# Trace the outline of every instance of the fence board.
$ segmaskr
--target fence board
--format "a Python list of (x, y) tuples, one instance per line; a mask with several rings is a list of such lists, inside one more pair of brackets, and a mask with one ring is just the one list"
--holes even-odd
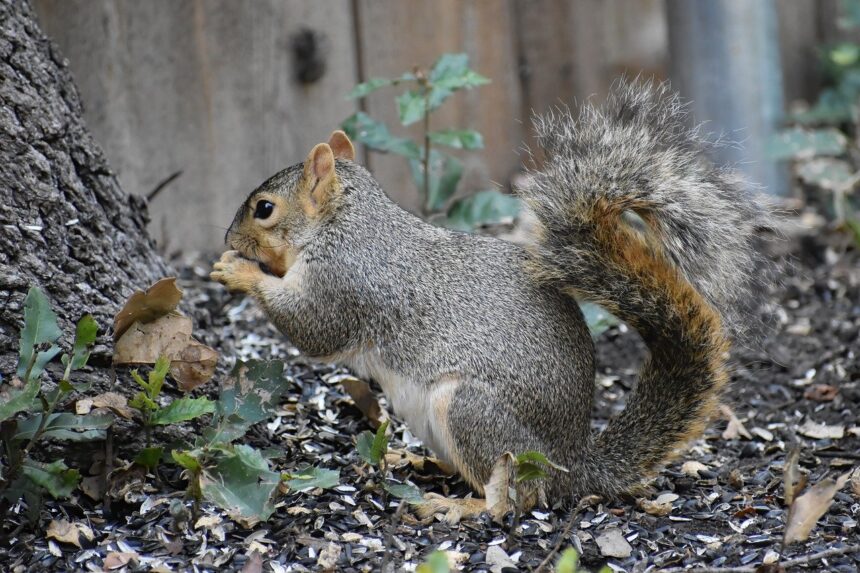
[[(78, 81), (87, 110), (86, 117), (127, 191), (144, 195), (171, 174), (181, 169), (184, 173), (151, 204), (154, 234), (165, 249), (216, 250), (240, 200), (265, 178), (286, 165), (301, 160), (314, 144), (325, 139), (334, 127), (355, 108), (342, 97), (356, 81), (354, 31), (348, 0), (319, 3), (300, 0), (243, 2), (218, 1), (38, 0), (34, 2), (46, 32), (59, 43)], [(326, 35), (327, 71), (317, 83), (305, 84), (295, 81), (291, 45), (295, 32), (306, 27)]]
[[(433, 2), (392, 2), (381, 0), (358, 0), (362, 63), (366, 78), (397, 75), (418, 65), (429, 67), (441, 53), (466, 51), (469, 55), (472, 67), (492, 80), (492, 84), (453, 97), (434, 113), (431, 128), (466, 127), (477, 129), (484, 134), (486, 147), (482, 152), (461, 154), (466, 166), (461, 190), (488, 188), (492, 180), (505, 183), (519, 163), (517, 153), (522, 137), (521, 124), (516, 121), (521, 109), (513, 22), (509, 1), (484, 0), (465, 2), (458, 0), (440, 0)], [(391, 196), (410, 209), (417, 210), (419, 202), (405, 161), (400, 157), (371, 155), (369, 163), (376, 177)], [(380, 91), (367, 98), (367, 111), (375, 118), (386, 122), (396, 132), (419, 137), (420, 127), (400, 128), (393, 96), (398, 92), (393, 89)]]

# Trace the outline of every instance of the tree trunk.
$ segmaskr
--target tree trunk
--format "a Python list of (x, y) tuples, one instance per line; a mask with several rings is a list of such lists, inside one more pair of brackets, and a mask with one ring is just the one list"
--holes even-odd
[[(23, 302), (30, 285), (38, 285), (46, 292), (59, 316), (64, 333), (70, 334), (77, 319), (88, 312), (99, 322), (101, 343), (105, 341), (114, 314), (127, 295), (170, 273), (146, 232), (147, 208), (144, 198), (123, 194), (102, 153), (83, 123), (81, 103), (65, 62), (39, 28), (29, 3), (23, 0), (0, 0), (0, 372), (9, 373), (17, 357), (19, 331), (23, 321)], [(104, 354), (108, 347), (102, 344), (100, 350)]]

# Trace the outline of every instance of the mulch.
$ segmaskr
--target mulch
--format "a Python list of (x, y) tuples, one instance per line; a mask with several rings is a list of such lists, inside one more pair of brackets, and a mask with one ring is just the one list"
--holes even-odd
[[(639, 572), (684, 567), (750, 571), (765, 564), (859, 543), (860, 495), (844, 487), (807, 542), (781, 547), (786, 521), (782, 471), (788, 451), (797, 446), (810, 484), (860, 466), (860, 253), (845, 235), (819, 227), (794, 235), (777, 244), (781, 284), (762, 294), (762, 305), (776, 323), (757, 341), (732, 351), (737, 366), (726, 401), (750, 436), (725, 434), (727, 421), (715, 420), (704, 435), (658, 476), (647, 499), (671, 500), (671, 513), (653, 516), (634, 498), (587, 505), (574, 515), (566, 507), (539, 508), (524, 515), (516, 531), (509, 520), (498, 525), (486, 516), (452, 525), (438, 518), (422, 521), (398, 500), (382, 493), (378, 474), (361, 462), (353, 442), (370, 425), (337, 382), (343, 369), (305, 362), (248, 300), (228, 295), (207, 280), (208, 269), (198, 264), (183, 268), (180, 282), (197, 314), (196, 334), (225, 356), (213, 386), (226, 375), (235, 357), (286, 360), (292, 388), (275, 419), (256, 425), (244, 441), (271, 454), (273, 465), (281, 472), (308, 464), (341, 471), (338, 488), (285, 495), (272, 518), (247, 530), (205, 502), (194, 516), (192, 504), (181, 496), (186, 486), (176, 466), (161, 466), (158, 478), (141, 476), (135, 487), (124, 487), (107, 506), (78, 492), (71, 499), (47, 502), (35, 528), (26, 522), (22, 503), (12, 508), (0, 529), (0, 568), (4, 571), (99, 571), (116, 564), (116, 571), (316, 571), (328, 566), (340, 571), (412, 570), (434, 550), (445, 550), (465, 571), (532, 571), (567, 533), (560, 546), (579, 549), (583, 566), (595, 571), (607, 563), (613, 571)], [(645, 350), (634, 333), (616, 326), (597, 340), (599, 364), (594, 428), (622, 408)], [(395, 479), (411, 482), (424, 491), (459, 497), (470, 495), (467, 485), (427, 464), (421, 471), (408, 466), (393, 469)], [(47, 523), (61, 519), (86, 523), (95, 535), (79, 547), (45, 538)], [(816, 559), (789, 569), (855, 572), (860, 564), (860, 551)], [(114, 467), (133, 457), (139, 432), (132, 423), (113, 432)], [(429, 455), (394, 415), (391, 447)], [(797, 431), (808, 422), (845, 427), (845, 437), (814, 439)], [(102, 388), (131, 392), (127, 371), (121, 371), (114, 386), (103, 377)], [(94, 460), (93, 453), (62, 445), (66, 459)], [(164, 433), (162, 440), (192, 437), (197, 427), (187, 423), (178, 434)], [(115, 556), (105, 563), (110, 553), (136, 555), (125, 564)], [(690, 472), (688, 461), (703, 464)]]

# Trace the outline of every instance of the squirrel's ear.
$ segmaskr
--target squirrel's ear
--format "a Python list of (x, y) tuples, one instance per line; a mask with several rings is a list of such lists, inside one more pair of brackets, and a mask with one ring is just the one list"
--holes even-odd
[(335, 158), (354, 161), (355, 157), (355, 150), (353, 145), (346, 133), (340, 130), (336, 130), (331, 135), (328, 144), (331, 148)]
[(313, 148), (307, 158), (304, 165), (303, 178), (310, 210), (318, 211), (333, 195), (337, 185), (335, 175), (335, 157), (331, 147), (325, 143), (320, 143)]

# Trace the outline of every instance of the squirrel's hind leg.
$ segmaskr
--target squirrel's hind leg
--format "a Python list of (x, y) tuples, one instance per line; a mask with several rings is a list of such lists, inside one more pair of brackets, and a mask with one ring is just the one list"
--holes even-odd
[[(447, 378), (449, 391), (433, 394), (431, 407), (434, 414), (435, 424), (434, 432), (445, 444), (448, 457), (457, 470), (475, 491), (482, 496), (496, 464), (505, 453), (519, 454), (530, 450), (547, 451), (529, 429), (521, 425), (490, 384), (482, 381), (460, 380), (454, 385)], [(454, 523), (463, 518), (474, 517), (487, 510), (486, 500), (477, 498), (455, 499), (428, 493), (425, 503), (416, 507), (417, 511), (422, 517), (445, 512), (447, 521)], [(537, 500), (536, 496), (528, 495), (530, 506)]]

